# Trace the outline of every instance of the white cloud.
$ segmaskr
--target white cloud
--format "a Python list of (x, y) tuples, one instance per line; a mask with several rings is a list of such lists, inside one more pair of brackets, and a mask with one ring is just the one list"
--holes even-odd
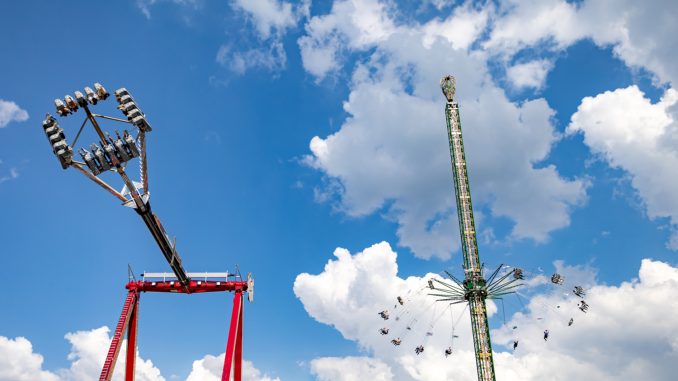
[[(221, 380), (225, 354), (222, 354), (218, 356), (207, 355), (202, 359), (194, 361), (191, 372), (185, 381), (217, 381)], [(262, 373), (260, 370), (254, 367), (251, 361), (244, 360), (242, 364), (242, 377), (243, 381), (280, 381), (279, 377), (274, 378)]]
[(160, 2), (171, 2), (178, 5), (182, 5), (186, 6), (189, 5), (195, 7), (198, 5), (198, 0), (137, 0), (136, 2), (137, 6), (141, 11), (147, 19), (151, 19), (151, 7), (155, 5)]
[(453, 0), (425, 0), (424, 2), (428, 1), (429, 2), (438, 10), (442, 10), (442, 9), (451, 5), (454, 3)]
[(640, 2), (628, 0), (617, 1), (599, 0), (586, 0), (577, 4), (563, 0), (512, 0), (504, 2), (484, 47), (491, 51), (511, 55), (527, 47), (540, 46), (558, 50), (563, 49), (582, 39), (589, 38), (602, 47), (612, 46), (615, 54), (631, 67), (643, 67), (654, 73), (661, 82), (671, 82), (675, 84), (678, 79), (678, 68), (672, 54), (678, 47), (678, 41), (674, 37), (678, 31), (674, 21), (678, 15), (678, 8), (673, 1), (659, 0)]
[[(567, 128), (570, 133), (581, 132), (584, 137), (584, 142), (593, 152), (614, 168), (619, 168), (629, 172), (631, 184), (642, 200), (649, 218), (669, 218), (674, 228), (678, 225), (678, 184), (675, 175), (675, 170), (678, 166), (678, 125), (671, 112), (678, 102), (678, 92), (670, 88), (658, 103), (653, 104), (635, 85), (583, 99)], [(675, 235), (671, 242), (675, 242)]]
[[(49, 371), (43, 369), (43, 356), (34, 352), (30, 341), (22, 337), (11, 339), (0, 335), (0, 381), (87, 381), (98, 379), (110, 344), (109, 328), (104, 326), (93, 330), (68, 333), (64, 336), (72, 347), (67, 357), (70, 362), (70, 368)], [(194, 361), (192, 369), (186, 381), (200, 381), (221, 380), (221, 375), (224, 359), (224, 354), (217, 356), (206, 355), (203, 359)], [(143, 359), (137, 354), (135, 366), (136, 380), (141, 381), (164, 381), (165, 379), (151, 361)], [(280, 381), (279, 377), (271, 377), (253, 366), (251, 361), (244, 360), (242, 365), (243, 381)], [(124, 380), (126, 348), (126, 340), (122, 344), (112, 380), (117, 381)]]
[(251, 69), (263, 69), (275, 72), (285, 69), (287, 57), (283, 46), (280, 41), (271, 41), (267, 47), (262, 47), (245, 50), (234, 50), (230, 45), (222, 45), (217, 53), (216, 60), (218, 63), (227, 68), (235, 74), (242, 75)]
[[(75, 381), (85, 381), (98, 378), (102, 368), (110, 343), (109, 328), (105, 326), (88, 331), (79, 331), (66, 334), (65, 338), (71, 343), (71, 350), (68, 356), (68, 360), (72, 362), (69, 369), (58, 372), (64, 380)], [(160, 371), (153, 364), (151, 360), (143, 360), (137, 352), (135, 367), (136, 380), (143, 381), (163, 381), (166, 379), (160, 375)], [(126, 355), (126, 340), (124, 340), (118, 357), (118, 364), (115, 369), (113, 377), (113, 381), (122, 381), (124, 378), (124, 359)]]
[(137, 5), (138, 7), (147, 19), (151, 18), (150, 8), (159, 0), (137, 0)]
[(233, 0), (232, 7), (245, 13), (255, 26), (262, 39), (268, 39), (274, 32), (279, 33), (283, 33), (287, 29), (295, 26), (301, 18), (308, 15), (310, 5), (310, 1), (303, 1), (295, 7), (289, 2), (277, 0)]
[(468, 49), (480, 36), (482, 32), (486, 29), (490, 15), (494, 12), (494, 8), (491, 4), (478, 9), (474, 8), (470, 1), (463, 5), (455, 8), (450, 16), (442, 20), (437, 18), (430, 21), (422, 26), (425, 35), (423, 41), (424, 46), (429, 47), (437, 38), (443, 38), (449, 42), (454, 49)]
[(28, 113), (24, 110), (19, 107), (16, 103), (11, 101), (7, 101), (0, 99), (0, 128), (6, 127), (9, 123), (14, 121), (21, 122), (26, 121), (29, 117)]
[[(673, 380), (673, 365), (678, 359), (678, 301), (674, 296), (678, 290), (678, 268), (661, 262), (646, 259), (641, 262), (638, 278), (617, 286), (595, 284), (595, 272), (583, 266), (568, 267), (561, 262), (556, 264), (557, 270), (576, 284), (588, 284), (586, 299), (591, 307), (586, 315), (576, 308), (577, 299), (565, 295), (555, 286), (550, 292), (532, 295), (525, 310), (511, 316), (505, 327), (492, 331), (498, 379), (519, 381), (590, 379), (601, 380), (634, 379)], [(369, 356), (337, 358), (325, 357), (311, 361), (311, 371), (325, 381), (368, 379), (424, 380), (428, 381), (452, 379), (463, 381), (476, 380), (468, 311), (458, 311), (461, 318), (454, 332), (460, 337), (454, 343), (454, 355), (444, 358), (443, 351), (450, 343), (451, 318), (439, 321), (434, 327), (434, 336), (424, 336), (434, 313), (407, 290), (415, 290), (434, 274), (404, 279), (397, 277), (396, 255), (386, 243), (380, 243), (354, 255), (343, 249), (335, 250), (336, 260), (330, 260), (321, 274), (300, 274), (295, 281), (294, 291), (311, 317), (321, 322), (335, 327), (345, 338), (355, 341)], [(394, 305), (395, 295), (404, 295), (412, 313), (424, 311), (410, 332), (403, 328), (404, 322), (411, 322), (412, 316), (391, 307), (391, 319), (383, 322), (376, 312)], [(361, 378), (342, 378), (340, 369), (352, 374), (362, 369), (370, 373)], [(514, 339), (519, 339), (519, 347), (514, 353), (497, 351), (504, 345), (510, 345)], [(403, 343), (399, 348), (387, 343), (393, 336), (401, 336)], [(418, 357), (412, 350), (418, 344), (425, 344), (425, 352)], [(385, 325), (392, 329), (388, 336), (379, 336), (378, 328)], [(542, 338), (542, 329), (549, 329), (552, 335), (547, 343)], [(489, 304), (488, 309), (491, 315), (496, 312), (496, 306)], [(567, 322), (571, 316), (575, 318), (574, 326), (568, 327)], [(394, 321), (400, 312), (401, 321)]]
[(305, 26), (306, 34), (298, 40), (304, 68), (319, 80), (323, 79), (326, 75), (341, 67), (342, 51), (347, 50), (358, 50), (368, 48), (388, 38), (395, 30), (394, 22), (387, 16), (387, 5), (376, 0), (359, 1), (351, 0), (333, 2), (330, 14), (312, 17)]
[[(509, 57), (523, 49), (538, 46), (556, 50), (563, 49), (583, 39), (590, 39), (600, 47), (612, 47), (614, 54), (632, 68), (644, 68), (654, 75), (659, 84), (672, 84), (673, 89), (678, 81), (678, 67), (672, 54), (678, 47), (678, 40), (672, 37), (678, 33), (678, 28), (673, 20), (678, 16), (678, 9), (674, 2), (659, 0), (644, 2), (624, 1), (588, 0), (576, 4), (562, 0), (542, 1), (512, 1), (503, 3), (489, 38), (483, 46), (491, 52), (503, 54)], [(601, 157), (612, 167), (621, 168), (629, 173), (632, 185), (643, 203), (650, 219), (668, 218), (674, 232), (666, 245), (678, 251), (678, 205), (672, 196), (678, 187), (678, 183), (672, 181), (671, 166), (675, 166), (678, 159), (678, 126), (675, 121), (678, 116), (674, 89), (667, 91), (662, 101), (653, 105), (635, 86), (584, 98), (568, 129), (582, 132), (591, 151)], [(508, 78), (514, 82), (522, 76), (513, 68), (507, 71)], [(536, 72), (544, 75), (551, 68), (547, 67)]]
[(516, 64), (508, 68), (506, 74), (508, 79), (514, 88), (519, 89), (527, 88), (540, 89), (545, 85), (547, 75), (553, 66), (551, 62), (547, 60), (535, 60), (533, 61)]
[(342, 358), (336, 357), (325, 357), (312, 360), (310, 364), (312, 374), (315, 375), (318, 381), (358, 381), (362, 380), (381, 381), (390, 381), (394, 379), (390, 367), (386, 364), (376, 359), (364, 357), (346, 357)]
[(586, 21), (578, 18), (577, 11), (577, 5), (561, 0), (510, 0), (502, 2), (488, 40), (483, 43), (485, 49), (512, 54), (526, 47), (542, 44), (550, 45), (555, 48), (562, 49), (584, 36), (586, 29)]
[[(70, 368), (62, 369), (52, 372), (42, 369), (43, 357), (39, 354), (33, 352), (31, 343), (23, 337), (12, 339), (0, 336), (0, 381), (86, 381), (98, 379), (110, 343), (109, 330), (106, 326), (94, 330), (68, 333), (65, 337), (71, 345), (71, 350), (67, 358), (71, 363)], [(140, 381), (165, 381), (158, 369), (154, 367), (152, 361), (141, 359), (137, 353), (136, 368), (136, 379)], [(113, 381), (120, 381), (124, 380), (124, 367), (119, 364), (115, 370)], [(126, 346), (124, 343), (118, 359), (125, 359)]]
[[(7, 181), (13, 180), (19, 177), (19, 172), (17, 168), (13, 167), (11, 167), (6, 175), (1, 175), (0, 178), (0, 184), (1, 184)], [(0, 160), (0, 165), (2, 165), (2, 160)]]
[(287, 57), (283, 42), (283, 38), (287, 30), (297, 25), (300, 20), (308, 16), (311, 1), (303, 1), (294, 6), (289, 2), (274, 0), (235, 0), (231, 2), (231, 7), (244, 15), (246, 19), (254, 24), (256, 31), (257, 41), (249, 47), (237, 46), (230, 44), (225, 44), (220, 47), (216, 56), (216, 61), (237, 75), (243, 75), (251, 69), (261, 69), (275, 73), (281, 71), (286, 67)]
[(18, 337), (15, 339), (10, 339), (0, 335), (0, 381), (58, 381), (59, 379), (56, 375), (50, 372), (42, 370), (43, 358), (42, 356), (33, 352), (32, 344), (26, 338)]
[[(595, 4), (599, 10), (591, 18), (604, 15), (609, 17), (609, 12), (613, 12), (618, 17), (611, 26), (618, 28), (618, 33), (614, 38), (617, 42), (614, 48), (615, 53), (629, 65), (633, 67), (643, 67), (655, 73), (660, 82), (671, 82), (674, 86), (678, 85), (678, 69), (673, 52), (678, 49), (678, 40), (674, 38), (678, 31), (678, 27), (674, 21), (678, 16), (678, 7), (675, 2), (668, 0), (656, 0), (644, 2), (636, 2), (627, 0), (620, 4), (598, 0)], [(593, 36), (604, 41), (606, 32), (599, 28)]]
[[(322, 273), (315, 275), (304, 273), (297, 276), (294, 285), (294, 291), (311, 317), (320, 322), (335, 327), (346, 339), (354, 341), (372, 357), (333, 358), (320, 361), (312, 371), (328, 380), (347, 380), (343, 378), (332, 378), (336, 373), (337, 366), (357, 372), (364, 368), (384, 379), (402, 380), (423, 379), (412, 375), (421, 372), (435, 372), (441, 365), (430, 361), (448, 362), (442, 352), (451, 344), (450, 339), (453, 323), (447, 316), (449, 312), (446, 307), (427, 296), (427, 280), (433, 277), (443, 279), (438, 274), (427, 274), (421, 277), (412, 276), (405, 279), (398, 277), (397, 255), (386, 242), (382, 242), (352, 256), (346, 249), (337, 248), (334, 253), (335, 260), (329, 260)], [(463, 307), (453, 307), (454, 317), (460, 319), (455, 332), (465, 340), (454, 341), (455, 352), (463, 353), (472, 350), (470, 339), (470, 320)], [(432, 327), (431, 315), (439, 315), (445, 314), (446, 319), (441, 319), (434, 325), (435, 331), (445, 333), (428, 337), (424, 333)], [(425, 343), (426, 350), (422, 356), (414, 355), (414, 346)], [(378, 312), (388, 308), (391, 316), (387, 322), (378, 317)], [(394, 346), (388, 342), (395, 337), (400, 337), (404, 343), (399, 347)], [(387, 327), (391, 330), (389, 336), (381, 336), (378, 331), (380, 327)], [(488, 305), (488, 314), (493, 315), (498, 310), (491, 301)], [(396, 296), (402, 296), (405, 301), (405, 306), (396, 306)], [(419, 316), (420, 311), (427, 311), (430, 315)]]
[(317, 78), (318, 80), (324, 78), (327, 74), (341, 68), (338, 62), (338, 49), (339, 51), (338, 41), (334, 40), (329, 36), (326, 42), (322, 43), (304, 36), (298, 42), (300, 47), (302, 62), (305, 70)]
[[(372, 7), (382, 15), (372, 17), (375, 30), (362, 31), (353, 24), (345, 26), (355, 8), (350, 2), (336, 2), (330, 15), (314, 17), (307, 26), (308, 37), (299, 41), (304, 55), (304, 41), (325, 41), (320, 47), (334, 46), (332, 41), (346, 41), (343, 45), (354, 50), (377, 48), (369, 57), (354, 68), (349, 97), (343, 105), (348, 117), (337, 132), (324, 138), (315, 136), (310, 143), (311, 154), (305, 161), (332, 179), (329, 183), (339, 199), (338, 208), (351, 216), (362, 216), (384, 209), (388, 218), (398, 223), (399, 244), (411, 248), (417, 256), (447, 258), (458, 243), (449, 154), (443, 109), (444, 103), (438, 87), (439, 76), (452, 68), (458, 79), (458, 91), (472, 190), (477, 205), (488, 205), (492, 216), (507, 217), (515, 222), (511, 237), (546, 241), (551, 231), (568, 226), (571, 209), (585, 201), (585, 185), (584, 181), (563, 179), (553, 165), (537, 168), (536, 164), (548, 157), (551, 147), (559, 140), (551, 122), (553, 112), (543, 98), (515, 104), (491, 81), (483, 56), (465, 49), (479, 37), (486, 19), (485, 10), (476, 10), (469, 6), (458, 7), (447, 20), (435, 20), (425, 25), (394, 28), (385, 7)], [(325, 75), (324, 70), (307, 67), (313, 75)]]
[[(439, 111), (440, 98), (433, 97), (438, 76), (451, 70), (468, 87), (458, 90), (475, 202), (492, 215), (506, 217), (516, 223), (510, 238), (528, 238), (541, 242), (547, 240), (551, 231), (568, 226), (571, 210), (585, 201), (586, 182), (562, 178), (554, 166), (538, 167), (559, 139), (551, 124), (552, 110), (539, 100), (512, 104), (493, 82), (485, 61), (500, 57), (507, 67), (506, 80), (515, 89), (542, 89), (553, 64), (550, 60), (531, 57), (529, 49), (559, 51), (588, 38), (600, 47), (609, 48), (631, 68), (643, 68), (654, 74), (659, 83), (677, 83), (678, 70), (671, 52), (678, 50), (677, 27), (678, 8), (672, 1), (656, 0), (647, 2), (595, 0), (576, 2), (561, 0), (509, 0), (480, 7), (468, 2), (453, 8), (449, 16), (424, 22), (410, 21), (404, 24), (396, 18), (398, 11), (393, 3), (376, 1), (358, 2), (334, 1), (330, 13), (311, 17), (299, 42), (304, 68), (318, 80), (343, 69), (352, 57), (359, 62), (347, 69), (353, 73), (349, 96), (343, 105), (348, 117), (337, 133), (326, 137), (314, 137), (310, 144), (312, 154), (307, 162), (328, 176), (331, 189), (316, 191), (327, 199), (339, 200), (337, 207), (352, 216), (361, 216), (379, 211), (398, 224), (399, 245), (410, 247), (420, 257), (447, 257), (456, 231), (454, 217), (448, 213), (453, 205), (448, 179), (447, 158), (437, 154), (442, 148), (426, 129), (443, 123)], [(642, 190), (634, 185), (647, 205), (650, 218), (676, 216), (672, 198), (660, 204), (648, 198), (659, 199), (646, 193), (661, 193), (662, 189)], [(665, 146), (678, 142), (678, 128), (667, 127)], [(647, 166), (639, 169), (651, 173), (641, 174), (620, 164), (636, 178), (653, 176), (654, 171)], [(677, 232), (669, 241), (668, 247), (678, 248)], [(664, 147), (668, 162), (674, 162), (672, 149)], [(677, 107), (665, 111), (674, 121)], [(515, 128), (504, 129), (507, 123)]]
[[(587, 314), (582, 314), (573, 303), (567, 303), (563, 295), (554, 293), (533, 298), (528, 308), (532, 314), (514, 316), (504, 329), (495, 332), (494, 338), (496, 343), (507, 343), (512, 340), (511, 325), (521, 326), (520, 353), (511, 362), (525, 379), (552, 379), (556, 380), (589, 379), (603, 380), (634, 379), (669, 380), (674, 378), (672, 366), (678, 359), (678, 323), (678, 303), (673, 296), (678, 288), (678, 269), (662, 262), (645, 259), (641, 263), (638, 278), (615, 286), (597, 284), (587, 290), (586, 302), (591, 306)], [(546, 344), (539, 336), (544, 327), (549, 328), (552, 336)], [(561, 305), (561, 309), (545, 309), (538, 305), (544, 302)], [(543, 326), (532, 323), (536, 313), (543, 317)], [(574, 325), (570, 328), (564, 323), (570, 315), (575, 317)], [(537, 360), (554, 367), (554, 369), (540, 369)]]

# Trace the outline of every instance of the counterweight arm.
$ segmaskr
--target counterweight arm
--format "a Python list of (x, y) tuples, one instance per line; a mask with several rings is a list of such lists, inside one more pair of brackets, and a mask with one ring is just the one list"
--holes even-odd
[(190, 279), (183, 267), (181, 259), (178, 252), (177, 252), (175, 243), (171, 241), (164, 229), (158, 218), (151, 210), (150, 203), (146, 203), (146, 208), (142, 211), (135, 209), (142, 218), (162, 252), (168, 263), (172, 269), (178, 280), (183, 286), (187, 285)]

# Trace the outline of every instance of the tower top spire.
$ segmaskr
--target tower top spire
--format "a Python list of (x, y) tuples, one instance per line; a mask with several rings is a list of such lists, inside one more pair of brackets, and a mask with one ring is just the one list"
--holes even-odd
[(440, 83), (441, 89), (448, 102), (453, 102), (455, 94), (456, 88), (456, 80), (454, 76), (450, 75), (446, 75), (441, 79)]

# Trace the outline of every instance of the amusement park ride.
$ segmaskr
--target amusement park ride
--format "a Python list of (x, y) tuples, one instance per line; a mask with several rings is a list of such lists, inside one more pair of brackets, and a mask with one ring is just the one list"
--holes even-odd
[[(80, 107), (86, 115), (71, 146), (67, 143), (63, 129), (52, 115), (47, 114), (42, 125), (51, 146), (63, 169), (74, 168), (120, 200), (124, 206), (133, 208), (141, 217), (161, 250), (173, 273), (144, 273), (138, 282), (130, 272), (129, 282), (126, 286), (128, 293), (99, 380), (111, 380), (123, 337), (127, 333), (127, 347), (125, 381), (133, 381), (135, 376), (136, 339), (139, 301), (142, 292), (158, 292), (191, 294), (210, 292), (234, 292), (234, 299), (227, 346), (221, 381), (235, 380), (240, 381), (242, 377), (243, 295), (247, 293), (249, 302), (253, 300), (253, 280), (250, 273), (244, 280), (238, 271), (234, 274), (226, 273), (186, 273), (176, 247), (176, 241), (169, 238), (157, 216), (151, 211), (149, 185), (147, 171), (146, 134), (152, 130), (146, 118), (126, 88), (117, 89), (114, 94), (125, 119), (93, 113), (89, 108), (107, 99), (110, 95), (101, 84), (95, 82), (94, 89), (85, 86), (85, 94), (75, 90), (74, 97), (66, 95), (63, 100), (55, 99), (56, 113), (63, 117), (76, 113)], [(88, 122), (95, 129), (99, 142), (91, 144), (90, 151), (84, 148), (77, 150), (82, 161), (75, 160), (73, 149)], [(133, 131), (124, 130), (121, 136), (117, 130), (115, 138), (102, 130), (98, 120), (107, 120), (128, 125)], [(125, 186), (119, 192), (99, 177), (106, 172), (117, 172)], [(139, 182), (132, 181), (125, 170), (129, 162), (139, 157), (140, 169)]]
[[(520, 299), (520, 289), (526, 276), (535, 274), (516, 267), (501, 265), (485, 279), (484, 272), (485, 268), (480, 260), (477, 243), (470, 188), (459, 114), (459, 107), (454, 98), (456, 87), (455, 78), (449, 75), (442, 78), (440, 85), (447, 102), (445, 108), (449, 144), (452, 166), (459, 228), (460, 232), (464, 276), (461, 280), (447, 271), (443, 272), (450, 282), (432, 278), (418, 291), (429, 290), (427, 295), (438, 297), (424, 312), (438, 302), (446, 302), (450, 308), (455, 304), (465, 304), (469, 308), (477, 372), (479, 381), (492, 381), (496, 379), (486, 304), (487, 299), (502, 300), (506, 295), (514, 294)], [(394, 308), (401, 311), (394, 319), (396, 323), (403, 317), (411, 312), (406, 305), (413, 297), (406, 299), (398, 295)], [(574, 286), (572, 294), (580, 300), (576, 307), (586, 314), (589, 306), (583, 299), (586, 291), (580, 286)], [(561, 288), (565, 280), (562, 275), (555, 273), (550, 278), (550, 283)], [(433, 327), (443, 314), (436, 317), (436, 312), (425, 336), (433, 336)], [(404, 333), (408, 332), (420, 317), (413, 317), (406, 323)], [(424, 345), (416, 343), (415, 352), (418, 356), (425, 351)], [(378, 313), (383, 320), (389, 320), (390, 316), (387, 309)], [(390, 342), (397, 347), (403, 343), (401, 337), (397, 336)], [(451, 344), (444, 352), (445, 358), (453, 354), (453, 349)], [(381, 335), (389, 335), (389, 328), (385, 327), (378, 330)], [(452, 325), (451, 342), (456, 338), (455, 332), (456, 322)], [(567, 326), (573, 326), (574, 318), (568, 316)], [(543, 338), (546, 342), (549, 337), (549, 330), (545, 329)], [(518, 339), (513, 339), (513, 351), (518, 347)]]
[(448, 272), (448, 278), (454, 282), (450, 284), (433, 279), (445, 287), (442, 294), (430, 294), (442, 297), (441, 301), (451, 301), (455, 303), (461, 303), (468, 302), (470, 312), (478, 378), (481, 381), (495, 381), (495, 373), (488, 321), (485, 302), (486, 298), (495, 299), (512, 292), (511, 290), (519, 286), (522, 278), (515, 275), (515, 269), (496, 279), (495, 278), (503, 266), (501, 266), (486, 280), (483, 275), (483, 270), (478, 252), (475, 226), (462, 135), (458, 104), (454, 100), (456, 85), (455, 78), (449, 75), (442, 78), (441, 83), (441, 89), (447, 100), (445, 109), (454, 181), (459, 226), (462, 246), (464, 278), (462, 282)]
[[(193, 294), (211, 292), (234, 292), (234, 300), (221, 381), (242, 381), (243, 296), (247, 294), (249, 302), (253, 300), (253, 280), (250, 273), (245, 280), (239, 273), (188, 273), (184, 268), (174, 240), (169, 237), (158, 218), (151, 210), (149, 186), (147, 171), (146, 134), (152, 130), (146, 118), (128, 91), (124, 87), (114, 92), (119, 108), (125, 119), (94, 113), (89, 108), (106, 100), (110, 95), (103, 86), (95, 82), (94, 89), (85, 86), (85, 94), (79, 91), (55, 101), (57, 113), (63, 117), (73, 114), (82, 109), (86, 115), (71, 146), (66, 140), (63, 129), (52, 115), (47, 114), (42, 124), (53, 151), (63, 169), (74, 168), (118, 199), (123, 205), (134, 209), (148, 228), (171, 269), (173, 273), (144, 273), (138, 281), (131, 272), (126, 287), (128, 293), (99, 379), (107, 381), (111, 379), (124, 336), (127, 335), (127, 347), (125, 381), (134, 381), (139, 298), (143, 292), (156, 292)], [(450, 308), (454, 304), (465, 304), (470, 313), (478, 381), (492, 381), (496, 380), (486, 305), (486, 299), (500, 299), (509, 294), (520, 294), (518, 290), (528, 272), (519, 268), (501, 265), (486, 278), (478, 251), (476, 233), (458, 105), (455, 101), (455, 78), (446, 75), (441, 81), (441, 87), (447, 101), (445, 109), (463, 258), (464, 278), (460, 279), (445, 271), (450, 282), (432, 278), (418, 291), (431, 290), (429, 294), (438, 298), (433, 304), (443, 300)], [(88, 122), (92, 126), (99, 141), (90, 145), (90, 151), (82, 147), (78, 151), (81, 161), (75, 159), (73, 148)], [(100, 119), (129, 126), (131, 131), (115, 132), (115, 138), (101, 129)], [(101, 178), (114, 171), (121, 177), (123, 184), (122, 190), (118, 191)], [(590, 306), (583, 300), (586, 291), (580, 286), (574, 286), (573, 293), (580, 300), (577, 306), (585, 314)], [(139, 181), (132, 181), (126, 171), (128, 163), (139, 158)], [(398, 296), (395, 308), (406, 309), (410, 299)], [(555, 286), (564, 285), (564, 277), (556, 273), (549, 280)], [(433, 336), (431, 330), (442, 314), (433, 320), (426, 336)], [(397, 347), (403, 342), (399, 336), (389, 341)], [(424, 345), (419, 343), (414, 352), (418, 355), (424, 352)], [(379, 313), (382, 319), (389, 320), (388, 309)], [(380, 335), (389, 335), (389, 327), (379, 329)], [(444, 351), (445, 357), (452, 355), (452, 345)], [(452, 328), (451, 340), (457, 337), (454, 333), (457, 319)], [(574, 319), (569, 315), (567, 326), (572, 326)], [(412, 328), (410, 323), (403, 327), (405, 333)], [(548, 340), (549, 332), (548, 328), (544, 332), (544, 340)], [(402, 312), (393, 320), (398, 321), (406, 312)], [(518, 340), (513, 341), (513, 350), (518, 346)]]

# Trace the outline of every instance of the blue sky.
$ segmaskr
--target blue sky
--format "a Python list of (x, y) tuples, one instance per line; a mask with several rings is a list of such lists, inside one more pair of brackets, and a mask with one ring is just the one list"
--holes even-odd
[[(54, 113), (52, 100), (100, 81), (110, 91), (127, 86), (154, 128), (149, 137), (149, 174), (153, 208), (177, 243), (188, 271), (242, 270), (256, 276), (256, 301), (245, 306), (245, 354), (253, 380), (344, 380), (350, 372), (377, 379), (436, 380), (425, 369), (440, 368), (439, 359), (425, 358), (415, 366), (376, 341), (376, 315), (390, 295), (448, 267), (460, 273), (460, 254), (439, 78), (448, 72), (456, 76), (481, 252), (488, 266), (504, 263), (551, 273), (557, 260), (561, 270), (590, 283), (594, 299), (630, 301), (642, 292), (669, 293), (677, 283), (678, 203), (674, 164), (678, 164), (675, 106), (678, 68), (667, 52), (673, 47), (675, 3), (644, 5), (627, 2), (615, 8), (603, 1), (418, 2), (336, 1), (290, 3), (278, 0), (213, 2), (156, 0), (110, 3), (12, 2), (0, 15), (3, 57), (0, 61), (0, 259), (8, 288), (1, 298), (0, 350), (25, 354), (33, 379), (82, 380), (76, 362), (96, 364), (102, 346), (63, 339), (71, 331), (107, 339), (100, 326), (114, 327), (124, 299), (128, 263), (137, 271), (167, 271), (167, 266), (139, 217), (72, 169), (62, 171), (39, 128), (44, 112)], [(231, 295), (142, 295), (139, 356), (152, 360), (143, 371), (148, 380), (155, 366), (166, 380), (194, 378), (206, 363), (192, 363), (225, 350)], [(584, 328), (546, 350), (531, 342), (514, 358), (498, 343), (500, 369), (543, 378), (530, 361), (576, 363), (591, 376), (633, 379), (636, 369), (600, 370), (567, 346), (585, 336)], [(59, 120), (72, 140), (82, 114)], [(678, 325), (665, 323), (655, 342), (678, 336)], [(608, 317), (601, 309), (586, 322), (591, 333)], [(678, 355), (670, 340), (661, 355), (670, 360)], [(21, 336), (33, 345), (26, 353), (17, 350)], [(499, 342), (509, 340), (494, 314)], [(533, 294), (556, 300), (553, 291), (535, 289)], [(450, 372), (470, 363), (463, 353)], [(665, 319), (676, 317), (676, 308), (666, 308)], [(626, 281), (638, 294), (624, 296)], [(630, 339), (613, 344), (633, 347), (637, 342)], [(351, 254), (332, 256), (338, 247)], [(9, 370), (0, 380), (16, 379)], [(657, 369), (654, 380), (668, 375)], [(380, 273), (397, 265), (397, 273)], [(624, 326), (608, 336), (623, 335)]]

